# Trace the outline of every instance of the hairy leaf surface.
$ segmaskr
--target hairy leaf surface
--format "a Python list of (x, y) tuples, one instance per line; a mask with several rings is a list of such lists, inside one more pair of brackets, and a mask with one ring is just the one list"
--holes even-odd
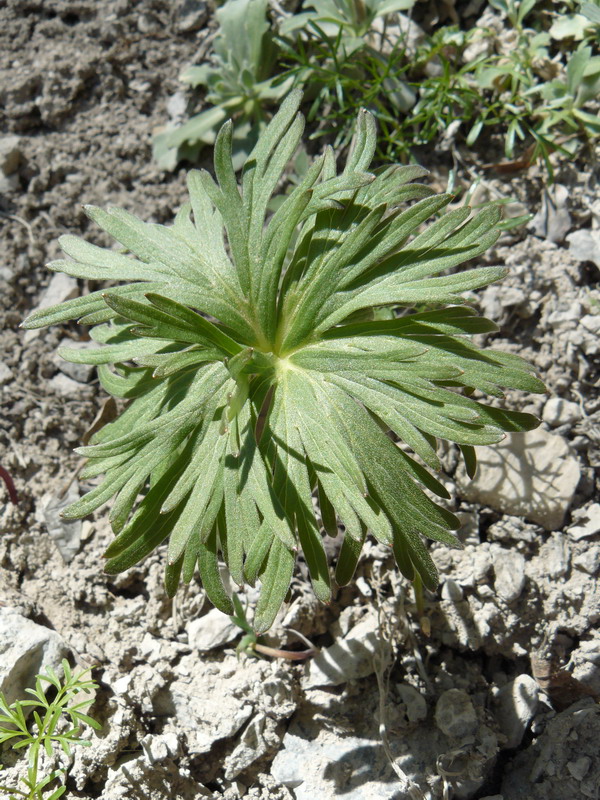
[[(27, 329), (77, 320), (91, 325), (95, 349), (61, 349), (65, 359), (98, 365), (102, 387), (125, 403), (121, 416), (98, 431), (79, 452), (89, 460), (82, 476), (105, 478), (64, 512), (70, 518), (85, 516), (114, 497), (110, 520), (116, 535), (106, 554), (108, 573), (126, 570), (167, 541), (166, 588), (171, 594), (197, 570), (211, 602), (228, 614), (232, 606), (220, 564), (224, 561), (235, 584), (262, 584), (253, 624), (259, 632), (270, 627), (287, 595), (297, 553), (302, 552), (317, 597), (328, 603), (335, 587), (323, 537), (344, 535), (335, 570), (335, 583), (350, 581), (368, 533), (390, 549), (404, 575), (434, 588), (438, 574), (424, 542), (428, 538), (457, 547), (458, 518), (431, 498), (449, 495), (430, 471), (440, 469), (437, 444), (441, 438), (459, 444), (470, 476), (476, 468), (476, 447), (501, 441), (505, 431), (526, 431), (539, 424), (533, 416), (501, 406), (505, 388), (536, 393), (545, 389), (528, 364), (515, 355), (480, 347), (471, 337), (496, 331), (494, 323), (477, 316), (463, 295), (504, 277), (501, 265), (462, 269), (464, 262), (484, 252), (499, 237), (499, 209), (447, 208), (453, 197), (434, 193), (419, 181), (426, 171), (414, 166), (368, 171), (375, 147), (375, 123), (366, 111), (359, 115), (354, 143), (343, 170), (337, 171), (332, 150), (326, 150), (272, 215), (268, 205), (301, 138), (304, 124), (298, 110), (301, 97), (296, 91), (287, 98), (246, 161), (239, 183), (231, 161), (233, 127), (226, 123), (215, 140), (215, 173), (193, 171), (188, 180), (190, 199), (170, 227), (145, 223), (125, 211), (87, 207), (87, 214), (126, 250), (102, 249), (70, 235), (59, 240), (68, 258), (49, 265), (82, 279), (111, 281), (111, 287), (33, 314), (23, 324)], [(481, 399), (484, 393), (495, 398), (493, 406)]]

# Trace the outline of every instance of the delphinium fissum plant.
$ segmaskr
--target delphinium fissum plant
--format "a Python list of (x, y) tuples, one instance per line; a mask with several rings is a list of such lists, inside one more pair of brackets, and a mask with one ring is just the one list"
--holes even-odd
[[(302, 550), (316, 595), (327, 603), (333, 590), (322, 535), (337, 536), (339, 522), (345, 533), (334, 576), (338, 585), (351, 581), (367, 532), (392, 549), (402, 574), (434, 588), (438, 576), (423, 537), (456, 546), (457, 517), (430, 499), (429, 492), (447, 499), (448, 492), (426, 467), (439, 469), (436, 441), (443, 438), (460, 444), (470, 473), (474, 472), (474, 445), (498, 443), (507, 431), (525, 431), (539, 424), (534, 416), (487, 405), (470, 397), (475, 389), (501, 399), (503, 386), (528, 391), (544, 390), (529, 364), (513, 354), (478, 348), (469, 337), (496, 329), (464, 303), (463, 293), (498, 281), (507, 271), (501, 267), (483, 267), (457, 272), (453, 269), (485, 251), (498, 238), (499, 209), (491, 207), (474, 214), (466, 206), (441, 213), (453, 198), (415, 181), (427, 173), (416, 165), (368, 171), (376, 143), (375, 123), (367, 111), (359, 113), (351, 155), (338, 175), (333, 151), (326, 149), (271, 217), (266, 206), (303, 134), (297, 90), (286, 99), (247, 160), (238, 186), (231, 160), (232, 125), (224, 125), (215, 142), (214, 180), (206, 170), (189, 173), (190, 202), (179, 211), (172, 227), (144, 223), (121, 209), (86, 208), (89, 216), (124, 246), (128, 254), (100, 248), (73, 236), (62, 236), (61, 247), (73, 259), (54, 262), (50, 268), (92, 280), (129, 281), (35, 313), (24, 322), (26, 329), (76, 320), (91, 326), (97, 349), (59, 351), (69, 361), (97, 364), (104, 389), (129, 403), (119, 418), (96, 433), (89, 445), (76, 451), (89, 459), (81, 477), (105, 476), (102, 482), (63, 512), (68, 519), (86, 516), (115, 496), (110, 518), (116, 536), (107, 551), (106, 570), (112, 574), (131, 568), (168, 538), (166, 588), (173, 595), (181, 578), (188, 583), (196, 570), (212, 603), (227, 614), (234, 612), (218, 566), (223, 559), (235, 584), (262, 584), (253, 622), (257, 632), (268, 630), (288, 591), (298, 550)], [(414, 452), (418, 460), (394, 443), (389, 430)]]

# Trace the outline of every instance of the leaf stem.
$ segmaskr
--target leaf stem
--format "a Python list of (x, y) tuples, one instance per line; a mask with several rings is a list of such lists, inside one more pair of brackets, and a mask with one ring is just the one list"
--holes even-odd
[(0, 466), (0, 476), (6, 485), (9, 495), (10, 500), (14, 505), (18, 505), (18, 494), (16, 488), (12, 479), (10, 475), (6, 469)]
[(250, 648), (262, 654), (277, 658), (282, 658), (293, 661), (302, 661), (307, 660), (317, 654), (317, 650), (293, 651), (284, 650), (274, 648), (255, 642), (250, 645)]
[(425, 636), (429, 636), (431, 632), (431, 625), (430, 620), (425, 611), (424, 595), (422, 579), (419, 573), (415, 571), (415, 576), (413, 580), (413, 587), (415, 596), (415, 600), (420, 627), (422, 632)]

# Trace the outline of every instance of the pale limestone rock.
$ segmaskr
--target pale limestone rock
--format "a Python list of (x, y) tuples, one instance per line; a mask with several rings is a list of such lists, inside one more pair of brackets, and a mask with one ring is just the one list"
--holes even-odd
[(423, 721), (427, 715), (427, 702), (421, 693), (411, 685), (406, 683), (402, 683), (396, 686), (396, 690), (405, 708), (406, 717), (409, 723), (414, 723)]
[(567, 542), (567, 535), (559, 533), (553, 533), (550, 537), (541, 547), (539, 552), (539, 556), (545, 568), (545, 573), (549, 579), (554, 580), (565, 576), (569, 568), (570, 554)]
[(555, 330), (573, 329), (577, 327), (583, 316), (583, 306), (578, 300), (553, 298), (549, 302), (548, 306), (550, 311), (547, 316), (545, 323)]
[(581, 408), (577, 403), (556, 397), (551, 397), (546, 403), (544, 407), (542, 417), (545, 422), (552, 427), (557, 427), (564, 424), (571, 424), (580, 420), (582, 416)]
[(600, 545), (593, 545), (584, 552), (572, 558), (572, 564), (590, 575), (594, 575), (600, 571)]
[(180, 743), (178, 738), (173, 732), (157, 735), (152, 733), (148, 734), (139, 741), (148, 764), (152, 765), (157, 764), (171, 758), (176, 758), (180, 753)]
[(584, 513), (579, 515), (576, 524), (569, 527), (566, 531), (570, 538), (578, 541), (595, 535), (600, 533), (600, 503), (594, 503), (585, 509)]
[(48, 380), (47, 385), (56, 393), (68, 397), (76, 397), (80, 392), (83, 384), (75, 380), (60, 372)]
[(103, 800), (123, 800), (127, 798), (142, 797), (148, 800), (156, 800), (167, 796), (174, 799), (185, 798), (215, 798), (214, 793), (194, 780), (169, 758), (159, 764), (150, 764), (144, 754), (135, 758), (124, 759), (117, 767), (109, 769), (102, 793)]
[[(61, 273), (55, 273), (51, 279), (37, 306), (34, 310), (36, 311), (62, 303), (77, 296), (79, 291), (77, 281), (74, 277)], [(40, 329), (26, 330), (23, 337), (25, 344), (36, 338), (40, 333)]]
[(578, 461), (562, 437), (550, 434), (541, 429), (524, 433), (510, 434), (498, 445), (477, 447), (478, 470), (474, 480), (469, 482), (463, 470), (458, 476), (458, 484), (463, 497), (469, 501), (488, 505), (506, 514), (525, 517), (550, 531), (560, 529), (573, 498), (581, 475)]
[[(202, 658), (195, 652), (188, 655), (183, 655), (178, 664), (179, 677), (155, 693), (151, 699), (152, 713), (177, 719), (178, 730), (185, 738), (186, 756), (207, 755), (218, 741), (232, 738), (261, 711), (270, 717), (270, 711), (262, 700), (268, 680), (276, 677), (285, 682), (285, 673), (279, 674), (280, 665), (249, 658), (239, 661), (234, 654), (224, 654), (223, 659), (219, 661)], [(295, 704), (285, 703), (287, 714), (294, 710)], [(270, 687), (276, 697), (279, 686)]]
[(278, 753), (271, 766), (271, 774), (280, 783), (293, 790), (296, 800), (333, 800), (341, 795), (337, 787), (343, 787), (343, 800), (393, 800), (399, 796), (397, 780), (388, 763), (381, 747), (375, 747), (372, 740), (350, 735), (342, 737), (331, 735), (324, 726), (315, 736), (311, 727), (309, 733), (300, 724), (293, 724), (283, 739), (283, 747)]
[(13, 374), (10, 368), (4, 363), (0, 362), (0, 386), (11, 382), (14, 378)]
[(63, 519), (61, 512), (69, 505), (78, 500), (80, 496), (77, 482), (73, 482), (69, 487), (66, 493), (45, 493), (36, 507), (36, 518), (44, 524), (48, 533), (55, 543), (65, 563), (70, 563), (77, 553), (80, 547), (82, 523), (80, 519), (72, 520)]
[(505, 771), (501, 791), (506, 800), (579, 800), (597, 798), (600, 784), (600, 760), (598, 756), (598, 742), (600, 735), (600, 714), (592, 698), (585, 698), (552, 718), (541, 733), (528, 748), (519, 752), (511, 763), (510, 769)]
[(10, 606), (0, 606), (0, 690), (4, 693), (9, 704), (18, 699), (24, 699), (26, 695), (24, 689), (35, 685), (36, 676), (40, 673), (46, 673), (49, 667), (60, 673), (61, 660), (68, 655), (68, 647), (60, 635), (51, 629), (36, 623), (24, 617)]
[(0, 136), (0, 170), (5, 176), (12, 175), (18, 168), (22, 158), (22, 153), (20, 145), (21, 141), (18, 136), (12, 135)]
[(501, 731), (507, 739), (503, 745), (503, 749), (512, 749), (518, 747), (522, 740), (523, 736), (535, 714), (538, 706), (540, 689), (536, 681), (530, 675), (522, 674), (501, 688), (494, 699), (494, 715)]
[(177, 31), (183, 33), (187, 33), (199, 30), (206, 24), (209, 14), (209, 8), (205, 0), (181, 0), (176, 5), (174, 9), (175, 21)]
[(493, 561), (495, 577), (494, 586), (496, 594), (507, 603), (514, 601), (521, 595), (524, 587), (526, 578), (525, 571), (525, 559), (523, 555), (517, 551), (513, 550), (506, 550), (496, 546), (493, 551)]
[(600, 334), (600, 315), (596, 314), (585, 314), (581, 319), (581, 325), (588, 331), (594, 334)]
[(581, 229), (571, 233), (566, 237), (569, 244), (569, 252), (572, 257), (580, 261), (588, 261), (600, 266), (600, 232), (595, 230)]
[(280, 743), (280, 738), (276, 731), (277, 722), (261, 713), (257, 713), (250, 721), (240, 737), (239, 742), (229, 756), (227, 756), (224, 763), (226, 780), (232, 780), (266, 754), (269, 749), (278, 747)]
[(543, 189), (541, 208), (531, 221), (530, 226), (534, 230), (535, 234), (552, 242), (562, 242), (572, 225), (567, 203), (570, 193), (566, 186), (555, 183), (554, 186)]
[(584, 779), (588, 772), (592, 763), (591, 757), (583, 756), (581, 758), (567, 763), (567, 769), (573, 777), (580, 781)]
[(239, 636), (242, 632), (238, 626), (231, 622), (230, 618), (214, 607), (208, 613), (201, 617), (190, 621), (186, 626), (189, 643), (192, 649), (201, 652), (206, 652), (224, 646)]
[(320, 686), (334, 686), (372, 674), (374, 670), (374, 662), (381, 640), (378, 621), (375, 613), (370, 613), (348, 632), (345, 637), (320, 652), (307, 666), (307, 671), (303, 684), (305, 689)]
[(454, 603), (462, 601), (464, 597), (463, 591), (460, 585), (454, 580), (450, 578), (447, 578), (442, 585), (441, 592), (442, 599)]
[(477, 714), (469, 696), (466, 692), (458, 689), (449, 689), (440, 696), (436, 705), (435, 720), (438, 729), (447, 736), (453, 738), (461, 738), (474, 734), (478, 725)]
[(571, 654), (570, 661), (570, 669), (571, 673), (576, 680), (583, 684), (592, 692), (596, 695), (600, 695), (600, 631), (595, 631), (591, 633), (591, 638), (582, 640), (576, 650)]

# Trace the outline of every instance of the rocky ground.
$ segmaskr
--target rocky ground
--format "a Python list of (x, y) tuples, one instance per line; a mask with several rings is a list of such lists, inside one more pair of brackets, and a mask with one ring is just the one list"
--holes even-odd
[[(538, 168), (500, 179), (486, 172), (477, 199), (515, 197), (511, 213), (534, 212), (531, 227), (505, 234), (484, 262), (509, 265), (510, 277), (478, 295), (479, 308), (502, 326), (494, 344), (533, 360), (548, 387), (548, 395), (534, 398), (512, 393), (507, 402), (542, 416), (538, 431), (507, 439), (499, 448), (481, 448), (479, 477), (469, 485), (451, 448), (444, 454), (445, 481), (453, 496), (451, 507), (463, 518), (462, 551), (433, 547), (443, 578), (438, 594), (427, 596), (425, 634), (419, 624), (410, 587), (398, 576), (385, 549), (368, 545), (355, 581), (328, 608), (318, 605), (299, 570), (289, 604), (268, 637), (272, 646), (299, 648), (297, 630), (321, 650), (305, 665), (235, 656), (240, 630), (209, 606), (196, 582), (170, 602), (162, 587), (163, 552), (117, 578), (102, 574), (102, 554), (111, 537), (105, 516), (64, 525), (57, 511), (80, 492), (75, 476), (79, 458), (71, 453), (106, 401), (92, 371), (59, 361), (55, 353), (62, 339), (80, 340), (82, 329), (75, 326), (23, 333), (17, 325), (33, 309), (89, 290), (89, 285), (49, 273), (42, 265), (58, 256), (57, 237), (66, 231), (109, 244), (80, 211), (83, 203), (123, 206), (149, 221), (168, 222), (185, 197), (184, 170), (164, 175), (151, 163), (151, 136), (177, 102), (179, 69), (194, 59), (208, 12), (202, 2), (155, 0), (9, 0), (0, 6), (0, 464), (13, 476), (20, 499), (15, 506), (0, 483), (0, 687), (14, 700), (42, 665), (57, 664), (64, 655), (83, 667), (94, 663), (99, 687), (91, 712), (103, 725), (88, 748), (77, 748), (70, 766), (67, 797), (136, 798), (287, 798), (521, 800), (599, 798), (600, 592), (600, 426), (599, 368), (600, 360), (600, 199), (597, 168), (574, 162), (561, 165), (551, 188)], [(479, 172), (477, 154), (459, 153), (465, 182)], [(7, 754), (4, 783), (14, 784), (25, 763)], [(439, 155), (429, 163), (434, 183), (444, 184), (447, 169)]]

